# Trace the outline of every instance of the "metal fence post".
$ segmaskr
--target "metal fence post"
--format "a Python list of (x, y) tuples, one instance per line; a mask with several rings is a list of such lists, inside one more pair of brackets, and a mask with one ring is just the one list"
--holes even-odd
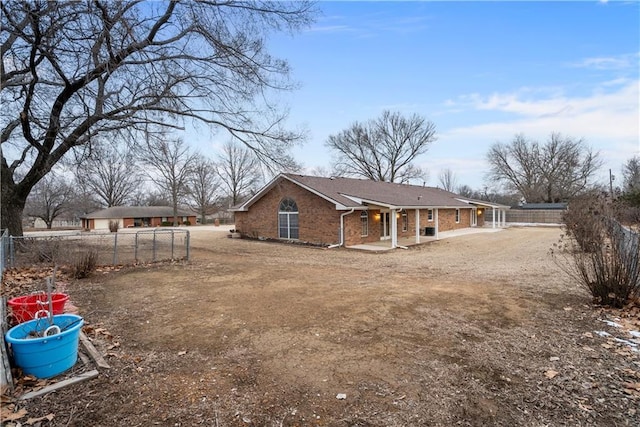
[(174, 245), (175, 231), (173, 230), (171, 230), (171, 258), (172, 260), (175, 259), (174, 256)]
[(10, 267), (14, 267), (15, 263), (15, 249), (14, 240), (13, 236), (9, 236), (10, 263)]
[(138, 236), (139, 232), (137, 232), (135, 233), (134, 246), (134, 259), (137, 263), (138, 259)]
[(156, 261), (156, 234), (157, 230), (154, 230), (153, 233), (153, 239), (152, 250), (153, 252), (152, 261)]
[(6, 254), (8, 234), (8, 229), (5, 229), (2, 234), (1, 238), (0, 247), (0, 282), (2, 281), (3, 275), (6, 265)]
[(186, 258), (188, 262), (190, 258), (190, 231), (186, 230)]
[(118, 235), (117, 230), (114, 234), (114, 245), (113, 256), (113, 260), (112, 264), (115, 265), (117, 265), (117, 245)]

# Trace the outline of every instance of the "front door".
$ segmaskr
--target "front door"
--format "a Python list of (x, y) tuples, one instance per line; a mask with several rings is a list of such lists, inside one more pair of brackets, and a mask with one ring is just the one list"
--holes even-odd
[(390, 217), (389, 212), (382, 212), (381, 215), (381, 219), (380, 223), (381, 227), (380, 236), (381, 236), (380, 240), (386, 240), (390, 239), (390, 223), (389, 221)]

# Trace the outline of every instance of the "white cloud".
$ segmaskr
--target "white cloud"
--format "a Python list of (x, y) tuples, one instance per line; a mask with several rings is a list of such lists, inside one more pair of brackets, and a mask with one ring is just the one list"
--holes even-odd
[(569, 66), (583, 68), (592, 68), (600, 70), (620, 70), (632, 68), (637, 68), (637, 63), (640, 56), (640, 53), (633, 53), (631, 54), (625, 54), (613, 56), (597, 57), (587, 58), (579, 62), (569, 64)]
[(470, 134), (485, 133), (501, 134), (509, 130), (511, 134), (532, 131), (537, 134), (544, 129), (546, 134), (556, 130), (577, 135), (634, 139), (638, 139), (638, 132), (640, 81), (629, 81), (613, 90), (605, 91), (604, 87), (596, 88), (589, 96), (571, 97), (563, 95), (541, 99), (523, 99), (520, 93), (496, 93), (484, 98), (474, 94), (466, 106), (477, 110), (512, 113), (515, 117), (510, 121), (488, 123), (476, 126), (454, 129), (447, 133)]
[[(536, 91), (529, 89), (516, 91), (512, 93), (496, 93), (485, 96), (474, 94), (460, 97), (458, 102), (448, 102), (448, 107), (463, 106), (468, 114), (476, 114), (472, 111), (481, 111), (483, 115), (494, 113), (507, 113), (506, 118), (477, 125), (452, 128), (441, 132), (438, 143), (448, 147), (456, 146), (470, 161), (460, 165), (466, 173), (477, 173), (486, 166), (477, 162), (478, 155), (482, 159), (489, 146), (496, 141), (510, 142), (515, 135), (522, 133), (528, 138), (543, 141), (553, 132), (559, 132), (565, 135), (585, 139), (588, 145), (599, 151), (604, 162), (603, 170), (613, 169), (618, 170), (620, 165), (627, 159), (640, 152), (640, 80), (633, 81), (624, 79), (614, 84), (610, 81), (595, 88), (588, 96), (569, 96), (560, 92), (542, 98), (533, 96)], [(433, 160), (439, 165), (448, 160), (442, 156)]]

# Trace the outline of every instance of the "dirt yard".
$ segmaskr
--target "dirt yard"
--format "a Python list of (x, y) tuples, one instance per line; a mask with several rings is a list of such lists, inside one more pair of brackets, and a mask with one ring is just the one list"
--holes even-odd
[(97, 378), (39, 398), (13, 404), (13, 410), (25, 409), (31, 418), (53, 415), (43, 426), (383, 426), (524, 425), (619, 426), (640, 424), (640, 362), (640, 353), (598, 331), (622, 334), (602, 321), (616, 313), (591, 307), (589, 296), (575, 284), (569, 283), (549, 256), (549, 248), (561, 236), (558, 228), (513, 228), (497, 233), (469, 235), (382, 253), (318, 248), (225, 238), (226, 234), (192, 229), (192, 262), (129, 268), (96, 274), (92, 278), (70, 283), (67, 292), (90, 326), (86, 331), (112, 367)]

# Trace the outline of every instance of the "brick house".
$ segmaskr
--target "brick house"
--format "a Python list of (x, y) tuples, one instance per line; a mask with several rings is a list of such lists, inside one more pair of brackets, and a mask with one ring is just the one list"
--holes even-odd
[[(110, 221), (118, 221), (119, 228), (142, 227), (156, 227), (162, 225), (163, 222), (169, 222), (173, 223), (174, 219), (173, 214), (173, 208), (169, 206), (134, 206), (130, 207), (122, 206), (117, 206), (104, 209), (85, 215), (81, 217), (82, 225), (82, 229), (93, 230), (108, 230)], [(181, 224), (187, 223), (192, 225), (196, 223), (196, 216), (192, 213), (187, 212), (179, 209), (177, 221)]]
[(466, 198), (437, 188), (348, 178), (328, 178), (290, 174), (280, 174), (246, 202), (233, 208), (236, 229), (243, 235), (248, 237), (293, 240), (331, 246), (351, 246), (389, 239), (392, 249), (398, 246), (398, 239), (415, 238), (418, 244), (422, 235), (437, 237), (439, 232), (484, 225), (483, 210), (492, 209), (495, 213), (493, 227), (504, 225), (505, 211), (510, 207)]

